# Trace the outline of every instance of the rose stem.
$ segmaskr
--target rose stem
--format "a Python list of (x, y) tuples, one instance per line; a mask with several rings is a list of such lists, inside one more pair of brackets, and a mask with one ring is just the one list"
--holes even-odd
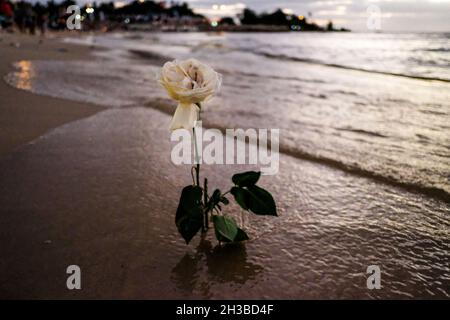
[[(198, 150), (196, 133), (195, 132), (195, 126), (193, 127), (194, 143), (195, 152), (196, 164), (196, 185), (199, 186), (200, 186), (200, 162)], [(204, 214), (206, 217), (204, 217), (204, 223), (202, 227), (202, 232), (206, 232), (207, 225), (206, 225), (205, 221), (207, 221), (207, 219), (206, 212), (204, 212)], [(198, 112), (198, 116), (197, 121), (201, 120), (200, 119), (200, 112)], [(204, 207), (206, 206), (206, 202), (205, 200)], [(199, 108), (201, 108), (200, 105), (201, 104), (198, 104)], [(205, 190), (202, 191), (205, 192)]]
[[(205, 208), (208, 201), (208, 185), (207, 187), (208, 182), (207, 178), (204, 178), (204, 204)], [(209, 228), (208, 213), (206, 209), (204, 212), (204, 221), (205, 229), (208, 230)]]
[(200, 186), (199, 177), (200, 165), (199, 160), (198, 149), (196, 140), (195, 127), (193, 129), (194, 143), (195, 153), (196, 171), (196, 185), (199, 186)]

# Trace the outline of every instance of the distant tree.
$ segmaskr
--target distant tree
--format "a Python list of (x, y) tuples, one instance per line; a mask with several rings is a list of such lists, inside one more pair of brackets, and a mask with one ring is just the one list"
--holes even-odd
[(61, 1), (60, 6), (67, 7), (71, 6), (72, 5), (76, 5), (76, 2), (73, 0), (66, 0), (62, 2)]
[(333, 31), (334, 29), (333, 22), (331, 21), (329, 21), (326, 28), (327, 31)]
[(118, 14), (135, 15), (147, 15), (153, 13), (161, 13), (164, 9), (157, 3), (153, 1), (149, 0), (143, 2), (135, 1), (134, 1), (122, 7), (115, 9), (114, 12)]
[(220, 19), (219, 24), (220, 25), (235, 25), (235, 22), (233, 18), (231, 17), (224, 17)]
[(286, 14), (280, 9), (279, 9), (274, 12), (270, 14), (263, 14), (261, 18), (261, 22), (264, 24), (269, 25), (288, 25), (289, 23)]
[(170, 11), (171, 12), (173, 16), (190, 16), (194, 15), (193, 11), (189, 8), (188, 4), (184, 2), (180, 6), (179, 4), (175, 4), (171, 6)]
[(240, 19), (242, 24), (256, 24), (260, 23), (260, 20), (257, 14), (252, 10), (245, 8), (247, 9), (244, 9), (242, 14), (241, 15)]
[(115, 8), (114, 9), (114, 4), (113, 2), (105, 3), (107, 2), (102, 2), (99, 6), (99, 10), (104, 12), (105, 14), (109, 14), (113, 13)]

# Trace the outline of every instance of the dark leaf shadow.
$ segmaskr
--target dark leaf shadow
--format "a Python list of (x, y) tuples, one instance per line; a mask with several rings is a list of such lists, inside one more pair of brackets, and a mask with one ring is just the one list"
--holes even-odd
[[(263, 267), (247, 260), (247, 256), (245, 244), (228, 244), (223, 246), (219, 245), (213, 247), (210, 241), (202, 239), (197, 248), (196, 253), (186, 253), (183, 257), (172, 270), (172, 278), (179, 289), (192, 292), (198, 285), (205, 290), (205, 285), (208, 287), (212, 284), (217, 283), (223, 283), (244, 284), (249, 280), (255, 279), (259, 273), (263, 270)], [(201, 284), (199, 280), (205, 280), (205, 272), (207, 276), (207, 284)]]

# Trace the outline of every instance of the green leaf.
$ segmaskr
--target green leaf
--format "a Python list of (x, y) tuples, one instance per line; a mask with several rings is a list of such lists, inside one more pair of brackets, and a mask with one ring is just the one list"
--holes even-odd
[(245, 210), (249, 210), (249, 199), (250, 197), (247, 190), (239, 187), (232, 187), (230, 191), (230, 192), (234, 197), (236, 202)]
[(215, 235), (216, 235), (216, 239), (220, 242), (227, 242), (227, 243), (231, 242), (230, 240), (224, 237), (220, 234), (216, 232)]
[(242, 187), (248, 186), (255, 185), (258, 180), (259, 180), (261, 173), (262, 172), (249, 171), (248, 172), (240, 173), (233, 175), (232, 180), (234, 184), (239, 186)]
[(219, 204), (220, 201), (221, 203), (221, 193), (219, 189), (216, 189), (213, 193), (208, 202), (206, 206), (208, 212), (213, 210), (216, 206), (217, 207), (221, 210), (221, 208)]
[(226, 205), (230, 204), (229, 203), (229, 200), (225, 197), (221, 197), (220, 202), (221, 202)]
[(248, 186), (247, 189), (249, 195), (248, 204), (249, 209), (254, 213), (260, 215), (270, 215), (277, 216), (277, 211), (275, 202), (272, 196), (269, 192), (264, 189), (255, 185), (253, 186)]
[(176, 214), (175, 220), (177, 228), (180, 233), (186, 242), (188, 244), (198, 231), (199, 231), (203, 224), (203, 213), (201, 205), (202, 190), (200, 187), (191, 185), (184, 188), (182, 192)]
[(271, 194), (266, 190), (255, 185), (244, 188), (234, 187), (230, 191), (234, 197), (237, 203), (245, 210), (249, 210), (254, 213), (258, 215), (270, 215), (277, 216), (276, 204)]
[(216, 237), (218, 241), (223, 242), (229, 243), (232, 242), (239, 242), (249, 240), (249, 238), (245, 231), (240, 228), (238, 228), (238, 231), (233, 241), (231, 241), (228, 239), (219, 234), (216, 233)]
[(238, 232), (234, 240), (234, 242), (238, 242), (242, 241), (249, 240), (249, 238), (246, 232), (243, 230), (239, 228), (238, 227)]
[(212, 218), (214, 224), (216, 237), (219, 241), (226, 241), (220, 239), (225, 239), (231, 242), (234, 241), (234, 240), (238, 233), (238, 228), (236, 223), (232, 218), (224, 217), (226, 216), (213, 215)]
[(220, 197), (221, 192), (219, 191), (221, 190), (217, 189), (213, 192), (212, 198), (217, 199), (217, 201)]

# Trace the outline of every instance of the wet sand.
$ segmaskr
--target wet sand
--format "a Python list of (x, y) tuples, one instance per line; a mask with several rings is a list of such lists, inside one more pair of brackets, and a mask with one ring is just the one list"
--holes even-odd
[[(317, 164), (282, 155), (280, 173), (273, 177), (263, 177), (262, 186), (272, 191), (278, 204), (280, 217), (254, 217), (244, 214), (245, 227), (253, 239), (244, 246), (219, 248), (211, 233), (204, 242), (197, 236), (188, 247), (176, 231), (174, 217), (181, 188), (191, 182), (188, 168), (174, 166), (170, 160), (170, 145), (167, 129), (169, 117), (155, 109), (137, 108), (110, 109), (91, 117), (62, 126), (0, 160), (1, 246), (0, 276), (1, 296), (9, 298), (330, 298), (382, 298), (448, 297), (447, 284), (443, 279), (448, 265), (448, 225), (444, 214), (448, 207), (441, 205), (442, 213), (435, 213), (436, 202), (389, 187)], [(211, 185), (226, 190), (232, 173), (244, 169), (237, 166), (202, 166), (202, 173), (208, 176)], [(367, 290), (365, 269), (372, 264), (380, 265), (383, 271), (383, 290)], [(65, 286), (67, 265), (78, 264), (82, 271), (82, 291), (68, 291)], [(423, 230), (413, 229), (413, 219), (424, 219)], [(240, 221), (241, 215), (233, 205), (226, 210)], [(404, 202), (402, 209), (397, 207), (400, 200)], [(443, 229), (434, 229), (437, 221)], [(383, 202), (382, 206), (375, 200), (381, 197)], [(343, 211), (329, 210), (341, 206)]]
[[(21, 145), (38, 137), (49, 130), (62, 124), (94, 114), (104, 108), (96, 105), (74, 102), (66, 100), (41, 96), (37, 96), (25, 91), (15, 89), (5, 83), (3, 79), (0, 82), (0, 155), (7, 153)], [(30, 60), (46, 59), (57, 60), (83, 60), (89, 57), (90, 48), (81, 46), (62, 44), (56, 39), (63, 35), (52, 34), (51, 38), (44, 38), (40, 44), (42, 38), (16, 34), (0, 33), (0, 74), (2, 78), (13, 70), (12, 63), (25, 59)]]
[[(189, 167), (173, 165), (170, 159), (171, 145), (167, 128), (170, 118), (167, 114), (144, 105), (105, 110), (90, 117), (67, 123), (0, 157), (0, 298), (298, 298), (448, 298), (449, 233), (448, 204), (309, 161), (301, 160), (282, 154), (280, 160), (280, 173), (274, 177), (262, 177), (261, 185), (273, 193), (278, 205), (280, 217), (255, 217), (241, 213), (234, 204), (225, 211), (242, 223), (252, 238), (246, 245), (219, 247), (211, 231), (205, 239), (196, 238), (187, 247), (176, 230), (174, 218), (181, 188), (191, 183)], [(208, 176), (211, 188), (216, 187), (226, 190), (231, 185), (228, 177), (251, 166), (202, 166), (202, 174)], [(73, 264), (80, 266), (82, 273), (82, 291), (66, 289), (66, 267)], [(368, 290), (366, 286), (366, 267), (375, 264), (382, 269), (382, 290)], [(29, 95), (33, 101), (55, 100), (12, 89), (13, 96)], [(412, 222), (421, 220), (420, 229)]]

